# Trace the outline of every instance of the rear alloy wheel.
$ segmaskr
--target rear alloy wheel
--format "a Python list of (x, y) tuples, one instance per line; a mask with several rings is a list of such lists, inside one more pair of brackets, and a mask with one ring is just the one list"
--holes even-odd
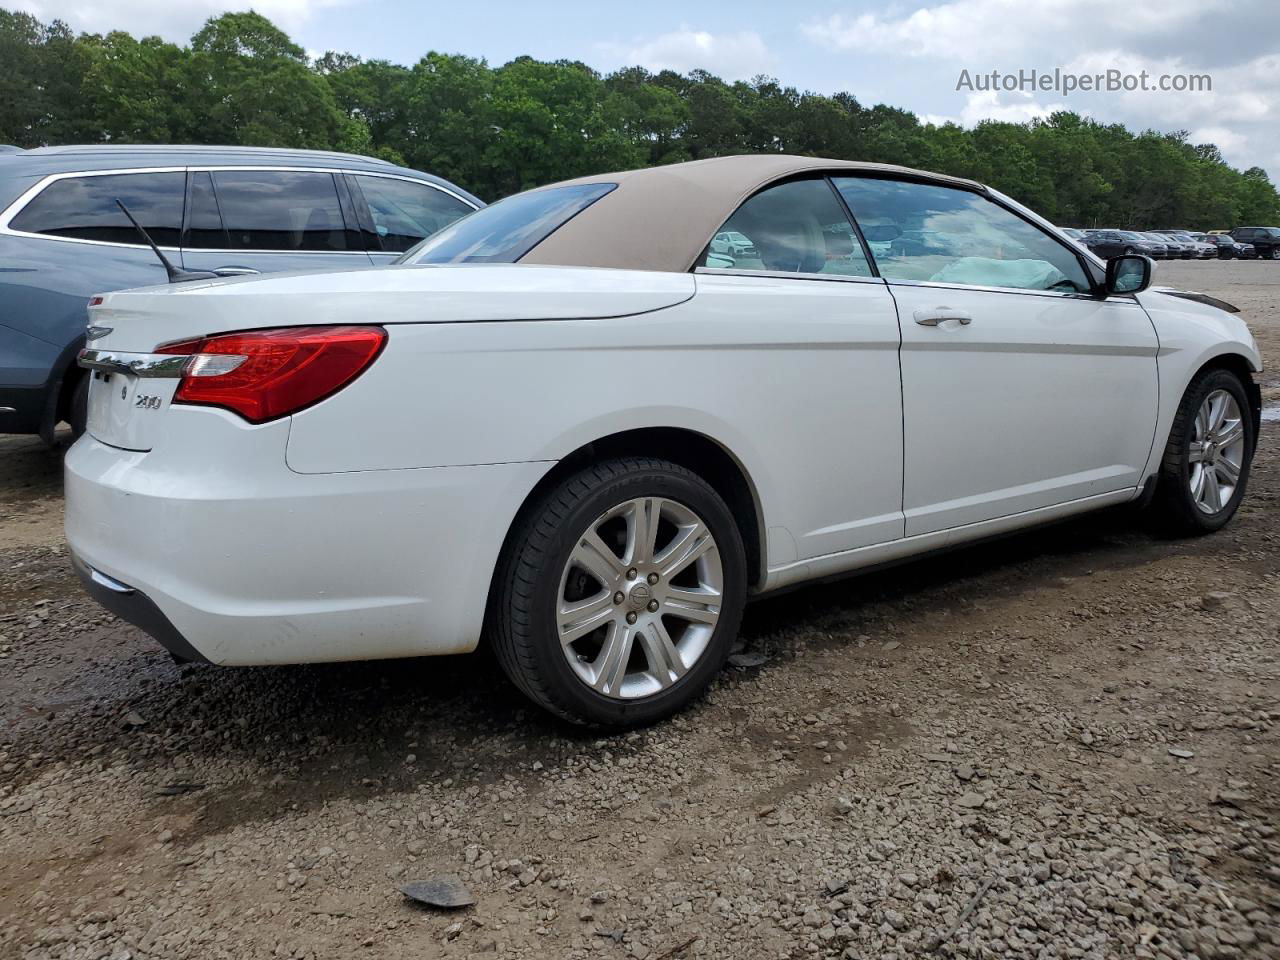
[(1208, 533), (1222, 528), (1236, 512), (1245, 491), (1255, 444), (1253, 423), (1246, 394), (1239, 378), (1229, 371), (1218, 369), (1201, 373), (1188, 388), (1176, 414), (1161, 469), (1156, 500), (1152, 506), (1166, 531), (1176, 533)]
[(621, 458), (590, 467), (560, 484), (527, 518), (510, 545), (491, 613), (491, 634), (500, 662), (515, 684), (543, 707), (576, 722), (612, 727), (638, 726), (672, 714), (697, 695), (720, 669), (738, 629), (746, 591), (745, 560), (740, 533), (725, 503), (703, 479), (676, 464), (644, 458)]

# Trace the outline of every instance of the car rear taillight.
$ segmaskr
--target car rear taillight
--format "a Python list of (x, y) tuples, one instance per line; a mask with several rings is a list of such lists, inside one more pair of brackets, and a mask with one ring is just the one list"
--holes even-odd
[(190, 355), (172, 402), (230, 409), (252, 423), (260, 423), (296, 412), (325, 399), (353, 380), (373, 362), (387, 340), (386, 330), (376, 326), (312, 326), (262, 330), (214, 336), (166, 344), (155, 351), (162, 354)]

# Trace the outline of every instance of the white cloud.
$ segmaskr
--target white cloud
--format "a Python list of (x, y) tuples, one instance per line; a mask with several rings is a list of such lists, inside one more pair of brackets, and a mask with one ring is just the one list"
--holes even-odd
[(954, 58), (958, 52), (977, 61), (1070, 47), (1073, 38), (1095, 41), (1101, 36), (1111, 40), (1174, 32), (1212, 8), (1227, 8), (1231, 0), (1168, 0), (1160, 4), (1127, 4), (1106, 0), (956, 0), (949, 3), (923, 6), (901, 17), (871, 13), (852, 16), (837, 14), (803, 24), (800, 31), (812, 41), (834, 49), (890, 52), (912, 56)]
[(253, 9), (287, 32), (305, 24), (317, 10), (346, 4), (353, 0), (241, 0), (240, 4), (231, 0), (113, 0), (12, 0), (7, 6), (33, 15), (45, 22), (57, 19), (65, 21), (76, 31), (103, 33), (113, 30), (124, 30), (138, 37), (156, 35), (175, 42), (184, 42), (204, 25), (207, 19), (225, 12)]
[(970, 128), (983, 120), (992, 120), (1019, 123), (1047, 117), (1054, 112), (1071, 108), (1065, 103), (1057, 102), (1047, 104), (1036, 101), (1032, 95), (1016, 91), (1006, 95), (1010, 99), (1002, 99), (1002, 94), (990, 91), (968, 93), (963, 107), (958, 115), (932, 114), (920, 114), (920, 121), (940, 125), (950, 122)]
[[(1241, 20), (1231, 0), (1165, 0), (1161, 4), (1125, 3), (1107, 0), (965, 0), (928, 4), (854, 16), (837, 14), (803, 23), (799, 32), (813, 44), (834, 51), (894, 60), (911, 57), (914, 76), (937, 76), (938, 88), (927, 96), (930, 110), (922, 119), (938, 122), (950, 120), (969, 127), (981, 119), (1028, 120), (1062, 108), (1090, 115), (1103, 122), (1122, 122), (1132, 129), (1189, 130), (1193, 142), (1215, 142), (1229, 162), (1241, 167), (1261, 165), (1280, 181), (1280, 57), (1273, 46), (1253, 41), (1257, 27)], [(963, 69), (975, 77), (996, 70), (1004, 74), (1028, 71), (1052, 72), (1056, 68), (1079, 75), (1146, 72), (1154, 84), (1163, 76), (1207, 74), (1213, 79), (1210, 91), (1183, 92), (1146, 90), (1063, 93), (1051, 89), (1031, 92), (955, 89)]]
[(669, 69), (683, 73), (696, 69), (703, 69), (727, 79), (746, 79), (772, 70), (777, 62), (759, 35), (751, 31), (716, 34), (683, 26), (678, 30), (629, 43), (605, 43), (597, 45), (602, 57), (618, 66), (640, 65), (651, 71)]

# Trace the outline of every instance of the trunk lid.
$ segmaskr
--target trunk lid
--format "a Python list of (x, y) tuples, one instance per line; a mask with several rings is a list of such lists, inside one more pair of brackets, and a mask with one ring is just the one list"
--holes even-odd
[[(229, 332), (302, 325), (446, 323), (608, 318), (653, 312), (689, 300), (695, 292), (694, 275), (592, 268), (499, 264), (372, 266), (342, 271), (288, 273), (187, 282), (106, 293), (89, 311), (91, 339), (86, 348), (120, 361), (109, 370), (94, 370), (89, 392), (88, 432), (103, 443), (141, 452), (154, 448), (179, 380), (172, 375), (147, 377), (144, 356), (173, 341)], [(124, 369), (139, 363), (143, 376)]]

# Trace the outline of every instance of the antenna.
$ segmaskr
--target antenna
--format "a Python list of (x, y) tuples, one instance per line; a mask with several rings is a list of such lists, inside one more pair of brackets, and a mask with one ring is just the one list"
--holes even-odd
[(171, 263), (144, 228), (140, 224), (120, 199), (116, 197), (115, 202), (144, 240), (150, 247), (165, 269), (168, 278), (168, 282), (173, 283), (204, 279), (219, 279), (218, 274), (205, 271), (190, 271), (176, 267)]

